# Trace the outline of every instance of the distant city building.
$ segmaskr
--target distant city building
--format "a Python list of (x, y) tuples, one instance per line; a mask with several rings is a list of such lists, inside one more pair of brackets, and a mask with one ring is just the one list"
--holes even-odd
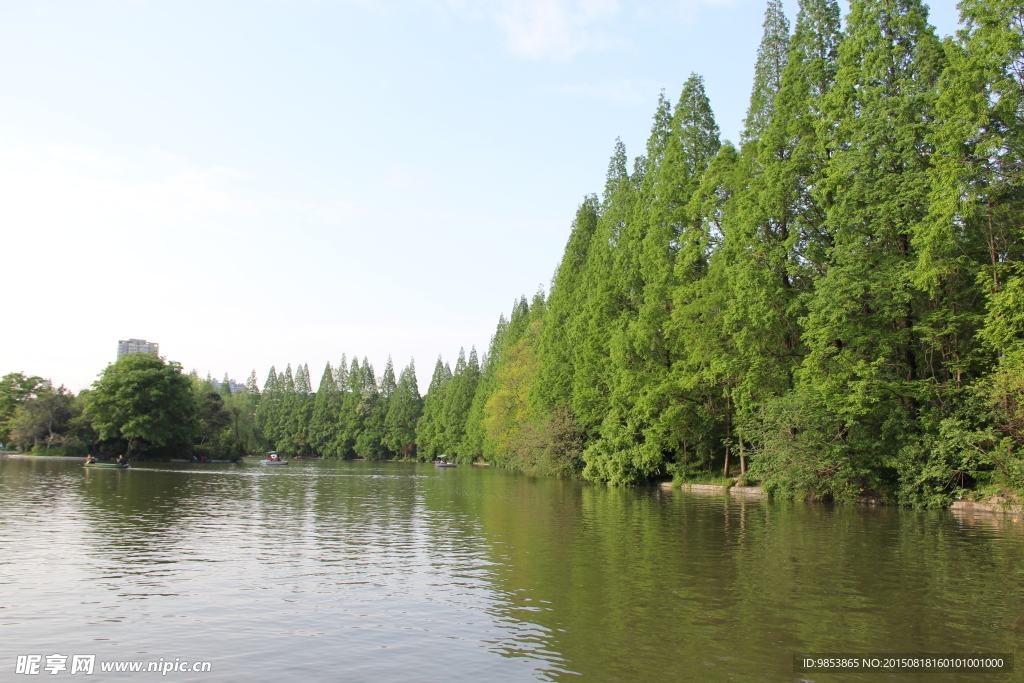
[(159, 347), (158, 343), (150, 342), (140, 339), (129, 339), (127, 340), (119, 340), (118, 345), (117, 358), (118, 360), (125, 355), (135, 353), (148, 353), (159, 354)]
[[(239, 383), (232, 379), (228, 380), (231, 393), (243, 393), (246, 389), (246, 385), (242, 383)], [(219, 392), (221, 388), (222, 381), (210, 378), (210, 382), (214, 389)]]

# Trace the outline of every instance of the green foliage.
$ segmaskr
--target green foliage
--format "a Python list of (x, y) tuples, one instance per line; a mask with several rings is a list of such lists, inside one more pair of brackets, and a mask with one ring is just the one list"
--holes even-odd
[(880, 431), (868, 431), (860, 424), (847, 420), (830, 409), (817, 394), (792, 392), (766, 402), (761, 410), (751, 416), (743, 431), (759, 445), (758, 456), (753, 460), (750, 477), (761, 480), (767, 493), (774, 496), (807, 499), (853, 500), (862, 492), (874, 488), (873, 474), (881, 464), (876, 455), (883, 446)]
[[(801, 0), (792, 37), (778, 1), (769, 1), (741, 149), (721, 144), (700, 78), (691, 76), (675, 106), (660, 97), (646, 150), (628, 174), (625, 147), (617, 140), (601, 198), (588, 197), (580, 207), (544, 312), (525, 327), (521, 313), (499, 323), (465, 431), (489, 461), (530, 471), (557, 470), (543, 459), (560, 431), (578, 435), (569, 451), (582, 453), (584, 478), (626, 485), (669, 474), (684, 480), (742, 472), (779, 496), (845, 500), (869, 493), (921, 507), (947, 503), (965, 485), (1017, 481), (1024, 360), (1024, 286), (1020, 285), (1019, 183), (1024, 41), (1018, 3), (968, 0), (962, 4), (966, 25), (956, 41), (939, 44), (919, 1), (855, 0), (843, 34), (835, 0)], [(555, 413), (571, 429), (551, 429)]]
[(762, 40), (758, 48), (754, 82), (742, 137), (744, 141), (758, 138), (773, 117), (776, 96), (780, 88), (783, 71), (788, 57), (789, 45), (789, 23), (782, 10), (781, 0), (769, 0), (766, 8)]
[(310, 444), (313, 451), (322, 454), (328, 447), (334, 435), (340, 406), (341, 398), (332, 366), (329, 361), (325, 367), (314, 399), (309, 429), (310, 435)]
[(189, 377), (182, 374), (180, 365), (174, 362), (167, 362), (153, 354), (127, 354), (106, 368), (87, 395), (85, 410), (101, 440), (122, 440), (127, 443), (127, 454), (147, 457), (191, 447), (198, 435), (197, 407)]
[(532, 398), (535, 410), (544, 410), (554, 407), (568, 407), (572, 400), (572, 389), (576, 366), (576, 346), (582, 326), (584, 305), (588, 294), (584, 274), (590, 250), (598, 225), (599, 204), (596, 195), (588, 195), (579, 206), (562, 260), (553, 279), (551, 296), (548, 301), (548, 311), (538, 336), (537, 346), (538, 380)]
[(365, 357), (359, 374), (358, 399), (355, 409), (360, 431), (355, 435), (354, 450), (357, 456), (369, 460), (384, 460), (388, 453), (382, 442), (384, 435), (384, 423), (387, 407), (386, 403), (379, 391), (373, 369)]
[(483, 424), (488, 438), (494, 445), (494, 460), (496, 464), (510, 464), (514, 466), (518, 458), (522, 457), (522, 453), (539, 447), (536, 436), (529, 428), (531, 424), (529, 399), (532, 383), (537, 369), (529, 336), (524, 336), (505, 350), (501, 363), (496, 372), (496, 388), (485, 403)]
[(11, 428), (10, 421), (14, 416), (18, 407), (33, 398), (37, 392), (47, 386), (47, 382), (40, 377), (34, 376), (27, 376), (22, 372), (17, 373), (9, 373), (0, 379), (0, 443), (6, 443), (9, 439)]
[[(460, 350), (453, 370), (439, 355), (426, 397), (420, 398), (412, 363), (396, 379), (390, 358), (378, 382), (368, 361), (327, 365), (314, 395), (306, 366), (269, 373), (262, 393), (251, 375), (244, 396), (217, 395), (194, 378), (198, 417), (188, 435), (227, 451), (267, 444), (293, 454), (363, 459), (448, 457), (619, 485), (655, 480), (760, 482), (772, 496), (847, 501), (866, 495), (920, 507), (944, 506), (960, 495), (1024, 490), (1024, 230), (1024, 9), (1014, 0), (962, 0), (963, 30), (943, 43), (936, 38), (921, 0), (852, 0), (844, 30), (836, 0), (800, 0), (792, 36), (779, 0), (769, 0), (740, 147), (721, 141), (702, 78), (691, 74), (675, 104), (660, 95), (643, 155), (630, 162), (621, 139), (615, 143), (601, 196), (587, 195), (579, 206), (549, 293), (516, 300), (508, 318), (501, 316), (485, 356)], [(74, 430), (75, 401), (36, 378), (11, 374), (0, 383), (0, 428), (26, 443), (54, 446)], [(95, 419), (102, 438), (142, 438), (138, 430)], [(153, 431), (153, 444), (171, 439)]]
[(249, 399), (250, 403), (254, 406), (258, 404), (260, 396), (260, 392), (257, 381), (256, 372), (253, 368), (246, 382), (245, 394)]
[(396, 387), (390, 397), (387, 414), (384, 423), (384, 435), (382, 442), (387, 449), (405, 460), (416, 457), (416, 426), (422, 413), (423, 403), (419, 394), (414, 363), (411, 359), (409, 365), (401, 371)]
[(18, 404), (14, 415), (9, 422), (10, 431), (9, 438), (23, 451), (31, 450), (51, 454), (82, 454), (92, 440), (91, 430), (82, 424), (81, 416), (83, 411), (82, 401), (62, 387), (55, 389), (45, 380), (34, 389), (34, 394)]
[(416, 427), (416, 440), (419, 457), (426, 459), (446, 454), (443, 449), (446, 441), (443, 429), (448, 390), (452, 377), (452, 372), (448, 365), (444, 363), (439, 354), (432, 376), (428, 391), (423, 401), (423, 411), (420, 419)]
[(235, 394), (225, 400), (225, 408), (232, 415), (231, 423), (228, 427), (231, 433), (229, 438), (226, 434), (221, 440), (224, 449), (221, 456), (233, 459), (242, 455), (267, 451), (266, 440), (256, 421), (256, 404), (249, 392), (239, 394)]
[[(663, 473), (676, 431), (667, 408), (680, 397), (674, 372), (680, 360), (680, 341), (670, 323), (673, 314), (672, 295), (678, 288), (692, 285), (706, 273), (708, 238), (703, 222), (694, 216), (690, 203), (719, 147), (718, 130), (700, 77), (692, 74), (685, 84), (668, 127), (667, 141), (657, 163), (648, 167), (637, 201), (647, 210), (635, 209), (616, 246), (618, 269), (614, 274), (621, 304), (608, 333), (608, 398), (597, 437), (584, 452), (586, 478), (617, 484), (636, 483)], [(661, 133), (656, 126), (649, 148), (658, 148)]]
[(224, 408), (224, 399), (218, 392), (208, 391), (199, 399), (197, 415), (199, 427), (198, 440), (198, 445), (202, 446), (211, 441), (231, 423), (231, 413)]

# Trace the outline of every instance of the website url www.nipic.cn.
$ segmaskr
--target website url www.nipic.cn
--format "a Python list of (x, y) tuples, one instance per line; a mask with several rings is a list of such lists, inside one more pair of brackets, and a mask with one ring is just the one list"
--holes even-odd
[(202, 673), (211, 671), (213, 665), (208, 661), (182, 661), (180, 657), (172, 660), (162, 658), (154, 661), (102, 661), (97, 664), (96, 655), (63, 655), (59, 654), (47, 655), (17, 655), (15, 674), (36, 675), (42, 674), (57, 675), (62, 673), (73, 674), (92, 674), (96, 672), (111, 673), (115, 672), (134, 673), (145, 672), (166, 675), (170, 673)]

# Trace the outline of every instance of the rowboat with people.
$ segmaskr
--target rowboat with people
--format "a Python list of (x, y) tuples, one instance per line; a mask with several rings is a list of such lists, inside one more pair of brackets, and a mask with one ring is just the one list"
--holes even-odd
[(267, 453), (268, 457), (260, 461), (260, 465), (288, 465), (288, 461), (282, 460), (276, 451), (272, 451)]
[(128, 469), (129, 465), (127, 460), (123, 455), (114, 463), (103, 463), (93, 456), (88, 456), (83, 465), (84, 468), (102, 469)]

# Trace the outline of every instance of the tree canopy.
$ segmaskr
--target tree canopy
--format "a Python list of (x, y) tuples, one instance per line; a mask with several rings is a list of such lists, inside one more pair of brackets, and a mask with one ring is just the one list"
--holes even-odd
[(86, 411), (101, 439), (125, 441), (128, 455), (150, 455), (161, 449), (186, 449), (195, 442), (198, 430), (196, 401), (193, 395), (191, 381), (182, 372), (179, 364), (167, 361), (153, 354), (137, 353), (126, 355), (105, 369), (88, 394)]

